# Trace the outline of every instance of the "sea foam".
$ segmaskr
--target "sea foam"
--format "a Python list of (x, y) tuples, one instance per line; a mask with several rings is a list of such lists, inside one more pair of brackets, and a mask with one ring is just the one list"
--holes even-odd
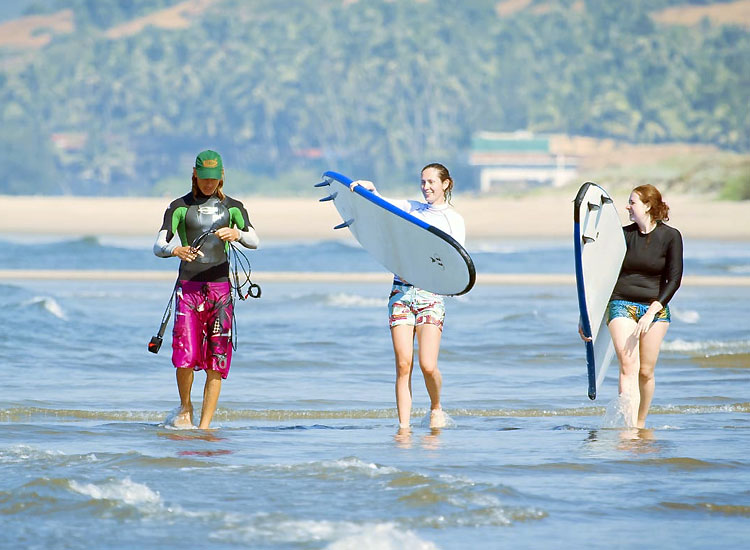
[(33, 306), (40, 307), (45, 311), (62, 320), (67, 320), (67, 317), (59, 303), (52, 297), (36, 296), (21, 304), (25, 307)]
[(121, 480), (111, 480), (100, 484), (90, 483), (82, 483), (72, 480), (69, 483), (72, 490), (78, 493), (92, 498), (98, 500), (103, 500), (118, 501), (126, 504), (135, 506), (143, 504), (161, 504), (161, 498), (158, 492), (152, 490), (147, 485), (135, 482), (126, 477)]

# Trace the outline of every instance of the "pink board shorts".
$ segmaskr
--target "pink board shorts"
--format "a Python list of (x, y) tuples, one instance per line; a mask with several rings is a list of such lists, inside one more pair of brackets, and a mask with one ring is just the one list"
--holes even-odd
[(223, 379), (227, 378), (231, 363), (233, 306), (230, 282), (179, 281), (176, 293), (176, 308), (172, 347), (172, 362), (176, 368), (191, 368), (195, 370), (213, 370), (219, 372)]

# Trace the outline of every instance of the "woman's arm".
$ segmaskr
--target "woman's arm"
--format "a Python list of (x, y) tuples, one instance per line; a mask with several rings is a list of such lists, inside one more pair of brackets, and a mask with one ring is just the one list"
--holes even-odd
[(255, 230), (252, 226), (248, 226), (245, 230), (241, 230), (237, 227), (232, 228), (228, 227), (220, 228), (214, 234), (223, 241), (238, 242), (247, 248), (256, 249), (259, 244), (259, 238)]
[(174, 251), (180, 244), (179, 239), (174, 235), (172, 235), (172, 239), (168, 241), (168, 231), (165, 229), (161, 229), (158, 234), (155, 242), (153, 246), (153, 251), (156, 256), (164, 258), (171, 257), (174, 255)]
[[(234, 225), (234, 227), (223, 228), (217, 231), (216, 235), (223, 240), (228, 241), (237, 241), (245, 247), (251, 249), (257, 249), (259, 245), (259, 236), (250, 221), (248, 213), (243, 203), (234, 199), (226, 198), (229, 202), (230, 220), (230, 226)], [(225, 229), (228, 231), (221, 230)]]
[(672, 234), (667, 246), (666, 261), (662, 280), (666, 282), (661, 289), (657, 301), (664, 305), (668, 304), (680, 286), (683, 273), (683, 244), (681, 235), (678, 230), (672, 228)]

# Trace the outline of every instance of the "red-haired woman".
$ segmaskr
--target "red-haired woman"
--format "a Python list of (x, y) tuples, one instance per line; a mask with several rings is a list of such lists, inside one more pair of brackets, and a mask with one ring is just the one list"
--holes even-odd
[(619, 393), (628, 405), (629, 417), (625, 419), (631, 427), (644, 428), (655, 387), (654, 372), (661, 345), (670, 324), (671, 318), (668, 304), (681, 284), (683, 268), (683, 246), (680, 231), (663, 223), (668, 221), (669, 207), (663, 201), (660, 192), (653, 185), (641, 185), (631, 191), (627, 207), (632, 224), (623, 228), (627, 249), (620, 273), (607, 309), (607, 322), (620, 366)]

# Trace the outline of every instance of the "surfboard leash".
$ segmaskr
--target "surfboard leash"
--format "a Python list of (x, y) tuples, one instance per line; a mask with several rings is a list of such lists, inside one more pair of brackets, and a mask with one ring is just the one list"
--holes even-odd
[[(236, 315), (234, 305), (234, 295), (242, 301), (250, 298), (260, 298), (262, 293), (261, 288), (258, 284), (252, 282), (250, 278), (252, 270), (250, 262), (245, 254), (234, 243), (230, 242), (227, 252), (230, 265), (230, 284), (232, 292), (232, 347), (236, 351), (238, 337), (236, 319)], [(240, 270), (242, 273), (242, 280), (240, 276)], [(244, 290), (247, 285), (247, 291)]]
[(175, 283), (166, 309), (162, 317), (161, 323), (156, 335), (152, 337), (148, 344), (148, 351), (156, 354), (158, 353), (163, 342), (163, 336), (171, 316), (173, 307), (175, 294), (179, 283), (179, 278)]

